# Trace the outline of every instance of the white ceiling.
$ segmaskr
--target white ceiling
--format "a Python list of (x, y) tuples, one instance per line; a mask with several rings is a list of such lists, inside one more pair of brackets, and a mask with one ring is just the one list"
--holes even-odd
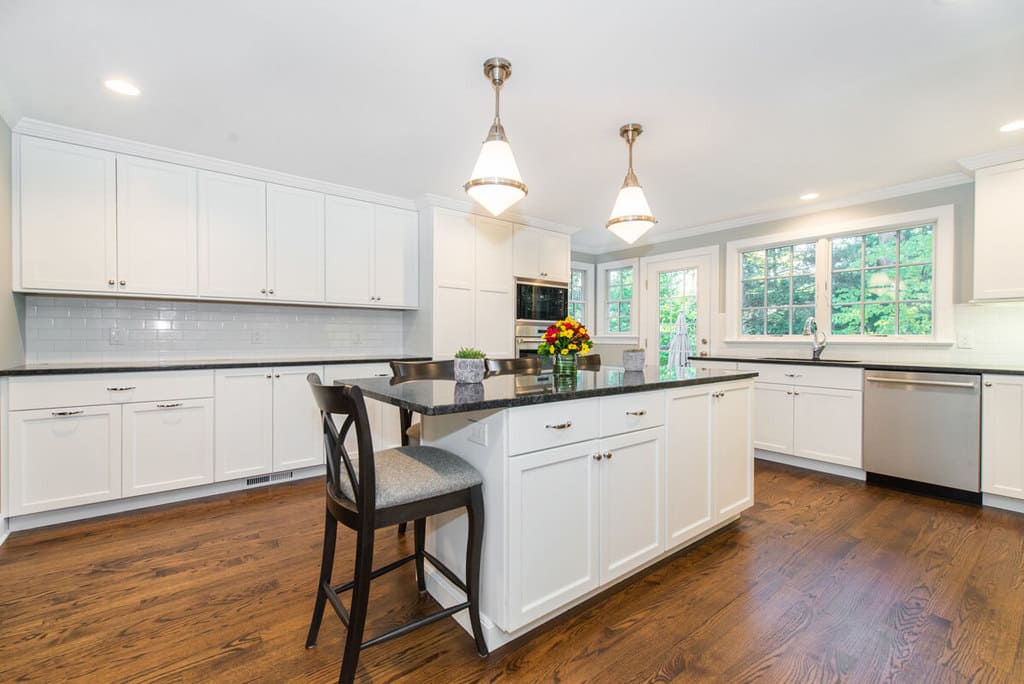
[[(639, 120), (647, 129), (636, 148), (636, 170), (660, 223), (653, 235), (742, 216), (793, 208), (804, 191), (816, 190), (823, 201), (959, 171), (955, 159), (1024, 142), (1024, 133), (1000, 134), (997, 127), (1024, 114), (1024, 0), (739, 0), (596, 2), (522, 0), (505, 4), (464, 0), (344, 2), (336, 0), (177, 0), (173, 2), (0, 0), (0, 112), (13, 126), (21, 116), (35, 118), (409, 198), (428, 193), (459, 198), (491, 118), (492, 97), (480, 64), (497, 54), (511, 59), (514, 74), (503, 92), (503, 118), (530, 194), (519, 208), (526, 214), (582, 228), (573, 241), (590, 249), (622, 247), (602, 229), (625, 171), (626, 148), (616, 132), (621, 123)], [(114, 75), (129, 78), (144, 91), (136, 100), (115, 96), (101, 82)]]

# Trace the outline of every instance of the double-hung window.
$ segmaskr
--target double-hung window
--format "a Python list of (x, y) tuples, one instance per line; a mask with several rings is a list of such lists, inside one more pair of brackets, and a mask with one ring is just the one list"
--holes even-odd
[(568, 313), (571, 317), (587, 326), (592, 326), (594, 322), (594, 265), (585, 263), (573, 262), (570, 271)]
[(638, 315), (638, 259), (621, 260), (597, 265), (598, 299), (597, 319), (600, 335), (623, 337), (635, 337), (638, 333), (637, 319)]
[(815, 315), (816, 269), (816, 243), (812, 241), (741, 252), (742, 295), (741, 329), (742, 335), (778, 335), (801, 334), (807, 318)]

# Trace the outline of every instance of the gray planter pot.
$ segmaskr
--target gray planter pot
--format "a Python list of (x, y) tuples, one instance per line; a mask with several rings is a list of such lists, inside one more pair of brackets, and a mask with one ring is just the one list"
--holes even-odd
[(472, 359), (454, 358), (454, 376), (457, 383), (481, 383), (484, 377), (486, 368), (484, 359)]
[(624, 370), (628, 371), (642, 371), (645, 364), (645, 350), (626, 350), (622, 352)]

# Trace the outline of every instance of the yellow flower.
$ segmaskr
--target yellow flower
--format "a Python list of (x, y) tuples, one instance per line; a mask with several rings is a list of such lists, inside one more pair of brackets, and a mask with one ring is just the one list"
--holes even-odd
[(570, 344), (567, 349), (574, 350), (578, 349), (578, 346), (575, 344)]
[(562, 349), (561, 352), (562, 355), (567, 355), (569, 352), (569, 350), (567, 349)]
[(587, 333), (587, 331), (585, 327), (581, 327), (578, 332), (582, 335), (586, 335)]
[(552, 343), (552, 345), (549, 345), (549, 353), (553, 354), (555, 351), (555, 347)]

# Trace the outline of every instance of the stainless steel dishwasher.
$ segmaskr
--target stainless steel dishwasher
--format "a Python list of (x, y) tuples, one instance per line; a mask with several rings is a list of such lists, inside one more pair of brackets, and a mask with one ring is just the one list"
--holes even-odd
[(869, 483), (890, 486), (980, 504), (980, 441), (981, 379), (980, 375), (865, 370), (864, 380), (863, 443), (863, 462)]

